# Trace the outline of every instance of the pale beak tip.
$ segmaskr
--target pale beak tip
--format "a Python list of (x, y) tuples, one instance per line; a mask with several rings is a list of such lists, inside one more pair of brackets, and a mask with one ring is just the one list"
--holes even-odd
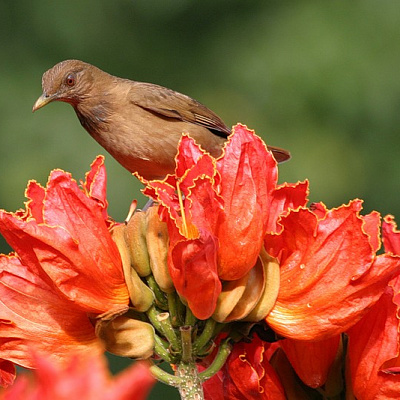
[(53, 98), (52, 96), (48, 96), (43, 93), (36, 101), (33, 106), (32, 111), (33, 112), (43, 107), (47, 104), (53, 100)]

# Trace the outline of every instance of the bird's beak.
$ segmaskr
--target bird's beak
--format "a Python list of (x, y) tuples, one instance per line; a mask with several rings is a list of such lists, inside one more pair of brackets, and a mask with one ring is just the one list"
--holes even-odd
[(44, 93), (36, 100), (36, 101), (32, 109), (32, 112), (34, 112), (39, 109), (43, 107), (52, 101), (55, 100), (56, 95), (48, 95)]

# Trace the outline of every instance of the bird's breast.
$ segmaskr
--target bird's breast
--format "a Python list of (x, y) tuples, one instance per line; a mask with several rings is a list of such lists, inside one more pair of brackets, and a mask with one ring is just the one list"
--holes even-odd
[(213, 134), (207, 129), (198, 125), (171, 118), (162, 117), (152, 112), (130, 103), (129, 107), (120, 107), (114, 114), (100, 106), (93, 108), (90, 113), (83, 113), (76, 109), (79, 120), (83, 126), (99, 144), (105, 148), (116, 160), (132, 173), (137, 172), (146, 179), (161, 179), (167, 174), (174, 172), (176, 155), (179, 141), (183, 133), (189, 134), (206, 150), (214, 156), (219, 156), (224, 140)]

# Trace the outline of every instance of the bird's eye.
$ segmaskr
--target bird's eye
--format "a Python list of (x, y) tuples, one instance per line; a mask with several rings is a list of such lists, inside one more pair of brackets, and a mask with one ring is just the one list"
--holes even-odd
[(68, 74), (65, 81), (67, 85), (71, 87), (75, 85), (75, 74), (71, 73), (69, 74)]

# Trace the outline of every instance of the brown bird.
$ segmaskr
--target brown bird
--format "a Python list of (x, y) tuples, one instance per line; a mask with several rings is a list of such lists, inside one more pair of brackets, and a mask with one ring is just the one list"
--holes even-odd
[[(63, 101), (72, 105), (82, 125), (97, 142), (102, 146), (124, 167), (131, 172), (137, 172), (146, 179), (159, 179), (174, 171), (178, 142), (182, 133), (188, 133), (205, 150), (215, 157), (219, 156), (230, 130), (216, 114), (197, 101), (185, 95), (154, 84), (138, 82), (113, 76), (88, 63), (76, 60), (67, 60), (59, 63), (44, 73), (42, 79), (43, 93), (33, 105), (33, 112), (53, 101)], [(290, 153), (286, 150), (269, 146), (278, 162), (290, 159)]]

